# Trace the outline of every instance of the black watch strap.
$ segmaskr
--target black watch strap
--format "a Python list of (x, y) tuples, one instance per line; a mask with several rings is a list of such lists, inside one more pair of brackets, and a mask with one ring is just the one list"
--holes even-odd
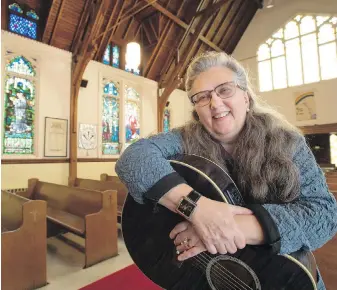
[(201, 195), (201, 194), (194, 190), (192, 190), (188, 195), (183, 197), (180, 201), (176, 209), (177, 212), (181, 215), (187, 219), (189, 219), (194, 211), (196, 206), (197, 206), (197, 201), (200, 199)]
[(198, 203), (196, 202), (200, 199), (201, 195), (200, 193), (194, 190), (192, 190), (186, 197), (195, 203)]

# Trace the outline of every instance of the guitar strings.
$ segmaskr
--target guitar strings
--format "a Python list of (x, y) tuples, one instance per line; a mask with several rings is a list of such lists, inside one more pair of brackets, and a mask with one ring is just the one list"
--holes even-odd
[[(241, 286), (239, 284), (238, 287), (240, 288), (237, 288), (235, 284), (233, 285), (234, 284), (227, 278), (231, 278), (229, 276), (227, 277), (228, 276), (224, 273), (217, 271), (216, 267), (213, 273), (214, 273), (214, 277), (218, 278), (217, 280), (221, 282), (219, 283), (228, 286), (229, 283), (229, 285), (234, 287), (233, 289), (231, 286), (230, 290), (231, 289), (237, 290), (236, 289), (242, 290)], [(205, 261), (200, 257), (195, 257), (196, 260), (200, 260), (198, 262), (202, 261), (201, 262), (204, 266), (206, 265), (207, 267), (207, 261), (206, 263), (202, 263)], [(233, 282), (236, 283), (236, 281)], [(246, 289), (244, 288), (243, 288), (244, 290)], [(222, 275), (223, 274), (225, 275)]]
[[(217, 268), (215, 268), (215, 270), (213, 272), (214, 276), (220, 278), (220, 282), (224, 282), (225, 283), (220, 283), (228, 286), (232, 286), (235, 288), (230, 287), (230, 289), (237, 289), (241, 290), (242, 288), (241, 286), (236, 283), (236, 281), (235, 280), (233, 285), (233, 282), (230, 280), (229, 279), (230, 277), (224, 273), (217, 271)], [(201, 257), (200, 257), (195, 259), (199, 260), (200, 259), (202, 263), (203, 261)], [(207, 263), (206, 264), (207, 266)], [(235, 285), (236, 284), (238, 285)], [(240, 288), (237, 288), (238, 287)]]
[[(234, 289), (237, 289), (236, 286), (239, 287), (239, 290), (244, 289), (254, 289), (250, 287), (240, 279), (231, 272), (222, 266), (219, 262), (215, 262), (215, 265), (219, 267), (217, 268), (221, 268), (225, 271), (220, 270), (215, 267), (214, 273), (219, 275), (217, 276), (221, 279), (221, 283), (222, 282), (229, 282), (232, 286), (234, 282)], [(207, 255), (205, 256), (199, 255), (193, 258), (199, 262), (201, 262), (202, 265), (207, 267), (208, 262), (209, 262), (208, 258), (213, 259), (206, 253), (201, 253)], [(227, 272), (233, 276), (234, 277), (232, 277), (226, 273)], [(241, 282), (241, 286), (239, 283), (237, 282)], [(226, 281), (224, 279), (224, 278), (228, 280)], [(223, 274), (224, 276), (220, 275)]]
[[(220, 276), (219, 276), (214, 275), (213, 280), (217, 281), (219, 285), (220, 284), (224, 281), (222, 281), (222, 277)], [(201, 270), (203, 271), (204, 270), (203, 265), (200, 265), (203, 263), (196, 263), (195, 266)]]
[[(236, 279), (243, 284), (244, 287), (248, 287), (249, 289), (253, 289), (252, 288), (239, 278), (233, 273), (227, 269), (218, 262), (216, 262), (214, 263), (220, 266), (218, 267), (220, 267), (226, 271), (231, 275), (233, 276), (234, 282), (235, 280)], [(207, 256), (208, 257), (210, 261), (213, 258), (206, 252), (200, 254), (204, 254), (206, 257), (207, 260)]]

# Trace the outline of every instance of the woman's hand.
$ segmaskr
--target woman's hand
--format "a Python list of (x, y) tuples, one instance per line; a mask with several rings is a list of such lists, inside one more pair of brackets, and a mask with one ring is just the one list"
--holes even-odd
[(190, 222), (192, 223), (197, 235), (208, 251), (212, 254), (218, 253), (223, 254), (229, 253), (234, 254), (239, 249), (246, 247), (246, 240), (244, 235), (238, 226), (234, 218), (237, 215), (249, 215), (253, 213), (249, 209), (220, 202), (215, 201), (204, 197), (201, 197), (197, 203), (197, 205), (191, 217)]
[(176, 225), (169, 235), (171, 239), (174, 239), (174, 243), (176, 246), (177, 251), (179, 251), (178, 258), (179, 261), (182, 261), (197, 255), (202, 252), (207, 250), (197, 234), (191, 223), (187, 221), (185, 221)]

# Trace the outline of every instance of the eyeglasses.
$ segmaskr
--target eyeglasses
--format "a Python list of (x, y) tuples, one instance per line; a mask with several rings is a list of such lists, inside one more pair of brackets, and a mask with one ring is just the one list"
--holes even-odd
[(200, 107), (205, 106), (209, 104), (212, 98), (212, 92), (214, 91), (217, 95), (219, 97), (222, 99), (226, 99), (231, 97), (236, 94), (236, 89), (237, 87), (242, 90), (245, 91), (245, 89), (237, 84), (233, 81), (229, 82), (227, 82), (219, 85), (212, 90), (198, 92), (190, 97), (190, 101), (196, 106)]

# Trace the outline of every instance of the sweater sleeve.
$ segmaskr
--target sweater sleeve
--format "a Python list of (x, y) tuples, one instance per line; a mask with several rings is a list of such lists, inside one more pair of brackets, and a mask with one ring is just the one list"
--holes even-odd
[[(183, 154), (183, 143), (180, 131), (173, 130), (167, 133), (161, 133), (157, 135), (142, 139), (130, 145), (124, 152), (117, 161), (115, 169), (118, 176), (127, 187), (134, 200), (140, 203), (144, 203), (146, 197), (157, 201), (163, 195), (172, 188), (177, 185), (185, 182), (183, 178), (175, 172), (170, 164), (169, 159), (179, 154)], [(151, 196), (145, 196), (149, 192)]]
[(307, 145), (305, 139), (302, 137), (294, 156), (293, 160), (298, 169), (300, 178), (300, 196), (296, 201), (286, 204), (267, 204), (263, 205), (273, 219), (279, 231), (281, 239), (281, 245), (280, 254), (288, 254), (294, 252), (300, 249), (309, 250), (314, 250), (321, 247), (333, 237), (337, 231), (337, 210), (336, 201), (333, 195), (329, 192), (324, 174), (318, 165), (310, 149)]

